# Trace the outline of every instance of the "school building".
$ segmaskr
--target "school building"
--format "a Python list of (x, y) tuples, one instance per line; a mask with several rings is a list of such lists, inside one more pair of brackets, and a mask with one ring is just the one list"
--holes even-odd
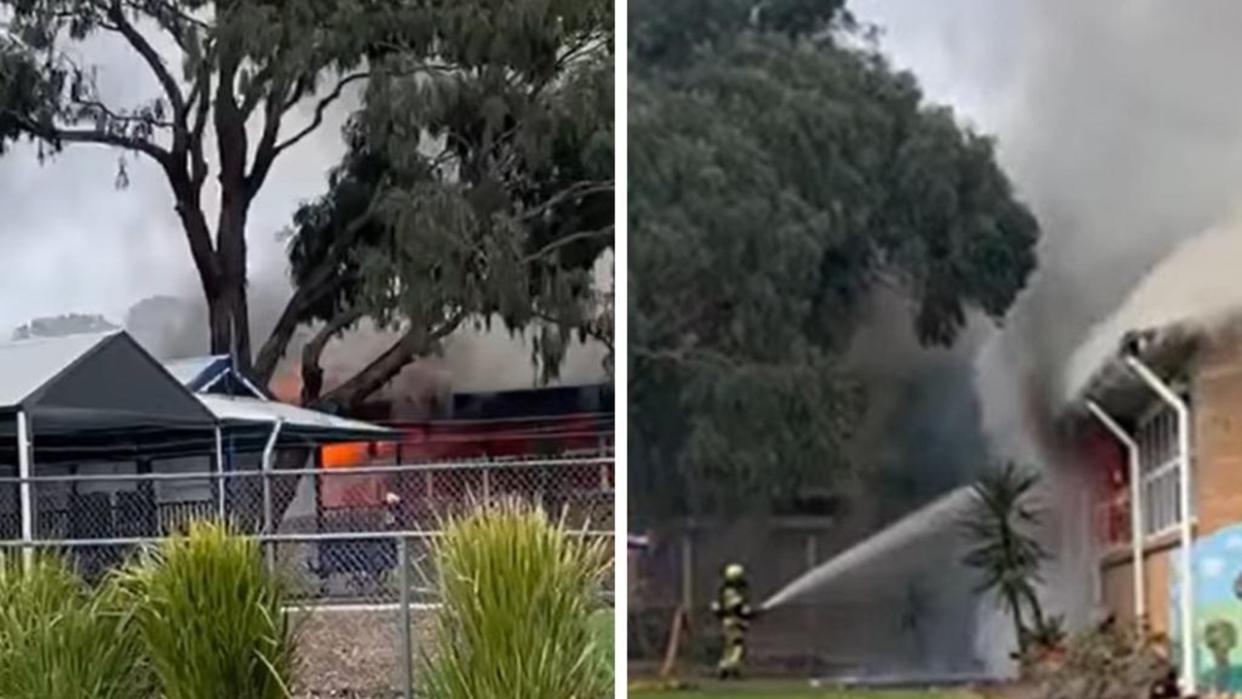
[[(1073, 448), (1073, 464), (1088, 471), (1095, 483), (1096, 571), (1092, 571), (1099, 603), (1120, 622), (1140, 624), (1168, 638), (1171, 656), (1179, 668), (1194, 667), (1194, 673), (1181, 672), (1183, 688), (1192, 691), (1242, 691), (1242, 655), (1235, 646), (1242, 626), (1242, 322), (1218, 324), (1184, 323), (1127, 333), (1114, 351), (1100, 360), (1063, 411), (1058, 426)], [(1228, 625), (1234, 633), (1220, 633)]]

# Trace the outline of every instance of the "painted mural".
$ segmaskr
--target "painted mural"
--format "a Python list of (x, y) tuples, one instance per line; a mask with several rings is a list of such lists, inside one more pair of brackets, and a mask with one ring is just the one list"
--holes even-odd
[[(1194, 626), (1196, 644), (1195, 663), (1200, 687), (1221, 692), (1242, 692), (1242, 524), (1236, 524), (1196, 541), (1192, 550), (1192, 563), (1195, 573), (1194, 604)], [(1180, 586), (1177, 573), (1178, 567), (1174, 564), (1171, 577), (1170, 616), (1174, 649), (1179, 647), (1181, 633), (1178, 609)]]

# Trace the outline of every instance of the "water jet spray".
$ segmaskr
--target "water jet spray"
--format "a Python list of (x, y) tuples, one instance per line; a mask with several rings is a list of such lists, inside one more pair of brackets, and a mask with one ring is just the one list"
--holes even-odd
[(976, 500), (972, 486), (962, 486), (938, 498), (793, 580), (761, 604), (759, 609), (765, 613), (813, 592), (825, 589), (847, 573), (872, 563), (926, 536), (933, 536), (941, 532), (944, 526), (956, 523)]

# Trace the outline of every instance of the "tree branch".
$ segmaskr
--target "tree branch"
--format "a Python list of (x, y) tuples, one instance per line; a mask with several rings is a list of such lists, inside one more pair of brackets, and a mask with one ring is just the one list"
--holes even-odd
[(173, 108), (176, 120), (185, 116), (186, 102), (183, 93), (156, 50), (151, 45), (136, 29), (125, 16), (125, 12), (121, 0), (112, 0), (108, 13), (118, 30), (142, 57), (161, 84)]
[(465, 310), (458, 310), (451, 314), (438, 326), (430, 331), (418, 325), (413, 325), (389, 348), (357, 374), (330, 391), (315, 403), (316, 406), (352, 407), (381, 388), (415, 358), (429, 353), (437, 343), (455, 331), (466, 318)]
[(28, 133), (45, 141), (75, 143), (87, 143), (115, 147), (147, 155), (163, 166), (170, 157), (170, 153), (156, 144), (127, 136), (91, 129), (67, 129), (42, 125), (21, 114), (6, 110), (11, 117)]
[(323, 374), (320, 360), (328, 342), (341, 331), (365, 317), (365, 312), (357, 307), (343, 311), (326, 323), (303, 348), (301, 368), (302, 380), (301, 402), (304, 406), (317, 400), (322, 390)]
[(255, 159), (250, 172), (246, 177), (247, 197), (252, 198), (257, 195), (271, 170), (278, 152), (275, 147), (281, 125), (283, 110), (283, 90), (278, 92), (274, 89), (269, 95), (265, 112), (263, 131), (256, 149)]
[[(604, 346), (610, 352), (614, 352), (614, 344), (613, 335), (604, 330), (601, 326), (601, 321), (599, 317), (587, 319), (583, 324), (569, 324), (575, 330), (581, 330), (589, 337), (594, 339)], [(567, 324), (564, 319), (541, 311), (535, 311), (532, 315), (536, 319), (559, 326)]]
[(333, 243), (315, 268), (297, 288), (283, 310), (271, 334), (260, 350), (253, 367), (254, 374), (263, 382), (269, 381), (296, 329), (303, 320), (305, 310), (335, 288), (330, 282), (340, 260), (340, 255), (349, 249), (365, 226), (371, 222), (387, 189), (382, 183), (377, 185), (365, 210), (353, 219), (333, 239)]
[[(160, 25), (180, 42), (185, 38), (181, 27), (173, 26), (167, 19), (172, 18), (206, 31), (212, 30), (212, 26), (207, 22), (179, 9), (172, 2), (159, 2), (161, 11), (168, 14), (164, 16), (160, 16), (155, 18)], [(151, 14), (148, 7), (133, 0), (125, 0), (126, 5), (137, 11), (147, 14)]]
[[(248, 118), (263, 98), (265, 92), (261, 87), (272, 79), (275, 71), (276, 59), (269, 63), (251, 78), (250, 89), (242, 98), (241, 111)], [(270, 102), (274, 89), (267, 92)]]
[(563, 203), (570, 200), (613, 191), (615, 185), (611, 182), (578, 182), (556, 193), (539, 205), (525, 212), (519, 217), (519, 221), (528, 221), (540, 216)]
[(283, 309), (271, 333), (259, 351), (252, 368), (252, 372), (256, 378), (265, 383), (269, 381), (274, 373), (277, 365), (284, 355), (287, 347), (298, 327), (303, 322), (306, 309), (335, 289), (335, 285), (329, 284), (328, 274), (320, 274), (321, 269), (327, 268), (330, 272), (330, 267), (325, 265), (315, 271), (314, 277), (299, 285)]
[(371, 73), (364, 71), (350, 74), (339, 80), (334, 89), (317, 103), (311, 123), (289, 138), (273, 147), (273, 151), (270, 157), (273, 161), (281, 153), (294, 145), (318, 128), (322, 124), (327, 108), (340, 98), (345, 87), (353, 82), (369, 78)]
[(210, 61), (204, 59), (200, 72), (199, 78), (196, 82), (195, 89), (199, 94), (199, 99), (193, 120), (190, 126), (187, 148), (191, 159), (191, 181), (196, 191), (200, 191), (207, 177), (208, 170), (204, 153), (204, 140), (203, 136), (209, 115), (211, 100), (211, 74)]
[(547, 256), (563, 247), (581, 240), (610, 236), (614, 235), (614, 226), (610, 225), (599, 229), (578, 232), (556, 239), (535, 252), (524, 257), (520, 262), (525, 263), (534, 262)]
[(637, 358), (655, 362), (668, 362), (690, 366), (697, 366), (728, 369), (739, 367), (740, 362), (722, 353), (702, 348), (688, 347), (673, 349), (654, 350), (635, 345), (629, 348), (629, 353)]

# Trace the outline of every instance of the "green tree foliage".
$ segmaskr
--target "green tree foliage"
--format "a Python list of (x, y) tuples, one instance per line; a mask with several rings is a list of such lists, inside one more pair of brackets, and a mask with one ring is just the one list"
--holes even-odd
[(950, 344), (973, 308), (999, 319), (1033, 269), (1037, 224), (996, 164), (991, 141), (959, 125), (949, 109), (926, 105), (912, 75), (893, 70), (838, 2), (816, 3), (798, 0), (662, 3), (651, 0), (632, 4), (633, 65), (630, 92), (630, 286), (632, 483), (641, 495), (633, 500), (656, 513), (782, 503), (806, 485), (829, 485), (848, 466), (841, 455), (865, 396), (840, 362), (871, 292), (881, 283), (898, 289), (910, 300), (912, 321), (924, 343)]
[[(318, 331), (302, 353), (304, 402), (348, 406), (375, 391), (414, 358), (436, 352), (439, 341), (467, 322), (501, 321), (511, 330), (537, 327), (535, 354), (549, 376), (555, 374), (572, 332), (610, 341), (611, 327), (606, 295), (592, 283), (592, 265), (613, 240), (613, 117), (612, 4), (606, 0), (514, 1), (487, 4), (443, 40), (453, 69), (408, 77), (401, 67), (408, 57), (397, 53), (384, 58), (395, 66), (386, 77), (370, 81), (363, 106), (347, 127), (348, 155), (331, 177), (327, 193), (296, 211), (289, 251), (297, 291), (255, 363), (261, 374), (271, 371), (298, 325), (318, 321)], [(319, 358), (329, 340), (365, 317), (402, 332), (398, 340), (356, 376), (324, 393)]]
[[(256, 374), (268, 379), (298, 323), (322, 319), (333, 334), (363, 314), (410, 328), (403, 339), (337, 395), (348, 402), (382, 381), (465, 319), (496, 314), (515, 327), (554, 310), (543, 345), (561, 346), (568, 328), (594, 328), (567, 299), (585, 297), (578, 259), (598, 249), (600, 220), (610, 219), (611, 143), (611, 4), (602, 2), (523, 0), (412, 3), (299, 0), (0, 0), (0, 141), (33, 138), (49, 150), (87, 142), (153, 160), (166, 176), (207, 299), (212, 353), (233, 353), (245, 367), (252, 359), (247, 292), (246, 226), (249, 210), (278, 159), (321, 126), (327, 110), (352, 88), (364, 88), (366, 105), (348, 129), (350, 154), (332, 181), (332, 192), (297, 214), (293, 258), (299, 290), (274, 337), (257, 353)], [(101, 67), (80, 62), (96, 35), (112, 35), (141, 60), (159, 88), (156, 98), (137, 104), (108, 104), (95, 87)], [(219, 181), (217, 207), (207, 205), (209, 176)]]

